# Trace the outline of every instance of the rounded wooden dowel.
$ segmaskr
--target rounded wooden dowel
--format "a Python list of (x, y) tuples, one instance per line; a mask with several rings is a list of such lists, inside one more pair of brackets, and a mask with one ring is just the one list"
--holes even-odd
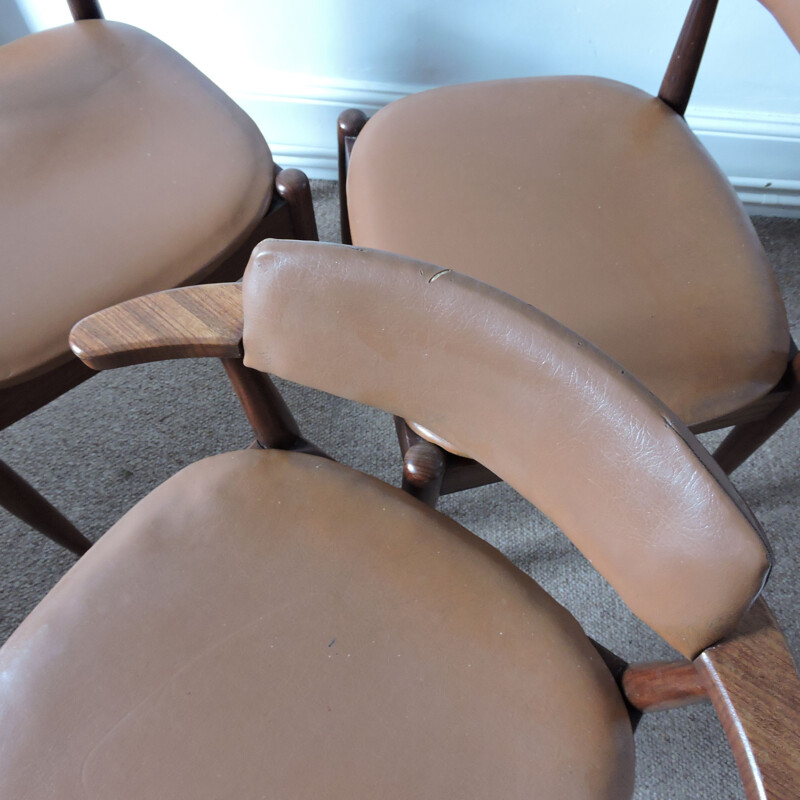
[(446, 457), (444, 451), (436, 445), (426, 441), (421, 441), (409, 447), (404, 458), (403, 483), (403, 489), (423, 502), (434, 507), (439, 498), (446, 465)]

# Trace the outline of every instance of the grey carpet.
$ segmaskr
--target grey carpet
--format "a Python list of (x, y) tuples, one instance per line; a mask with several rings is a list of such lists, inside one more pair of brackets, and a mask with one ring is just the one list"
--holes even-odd
[[(247, 445), (252, 437), (219, 365), (212, 361), (184, 361), (142, 366), (102, 374), (0, 434), (3, 458), (30, 480), (92, 539), (99, 536), (139, 498), (184, 466), (204, 456)], [(439, 508), (500, 548), (577, 616), (589, 634), (629, 660), (647, 660), (671, 656), (669, 648), (633, 617), (560, 532), (506, 486), (492, 486), (444, 498)], [(697, 706), (644, 718), (637, 734), (637, 799), (706, 798), (710, 800), (743, 796), (720, 725), (709, 706)], [(796, 612), (800, 590), (795, 573), (800, 560), (797, 452), (800, 439), (800, 418), (796, 418), (734, 475), (735, 482), (769, 534), (778, 562), (766, 594), (783, 625), (795, 653), (800, 653), (800, 632)], [(281, 384), (306, 436), (344, 462), (396, 484), (398, 480), (398, 453), (389, 416), (297, 386)], [(0, 641), (4, 640), (45, 593), (72, 564), (74, 559), (0, 509)], [(755, 222), (776, 269), (795, 333), (800, 330), (800, 257), (800, 221), (760, 218)], [(314, 187), (322, 239), (338, 240), (335, 183), (317, 182)]]

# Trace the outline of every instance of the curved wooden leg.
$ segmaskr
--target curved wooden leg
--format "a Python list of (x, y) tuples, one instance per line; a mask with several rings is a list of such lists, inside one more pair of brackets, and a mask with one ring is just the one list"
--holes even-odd
[(313, 207), (309, 180), (303, 172), (292, 168), (280, 170), (275, 179), (275, 187), (278, 193), (288, 204), (295, 238), (313, 241), (319, 241), (318, 232)]
[(790, 391), (780, 404), (764, 419), (737, 425), (733, 429), (714, 452), (713, 457), (727, 474), (731, 473), (793, 416), (800, 408), (800, 353), (792, 359), (783, 378)]
[(434, 508), (441, 493), (442, 481), (444, 476), (446, 463), (446, 454), (441, 448), (427, 441), (420, 441), (407, 449), (404, 458), (402, 489)]
[(81, 534), (74, 525), (29, 484), (16, 473), (4, 462), (0, 460), (0, 504), (11, 513), (58, 544), (68, 549), (77, 555), (83, 555), (93, 544)]

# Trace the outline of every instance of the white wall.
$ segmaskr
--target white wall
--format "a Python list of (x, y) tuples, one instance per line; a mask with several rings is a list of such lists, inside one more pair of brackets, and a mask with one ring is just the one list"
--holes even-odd
[[(205, 12), (203, 4), (185, 0), (104, 0), (105, 16), (139, 25), (175, 47), (217, 82), (258, 121), (280, 164), (299, 166), (315, 177), (335, 176), (335, 120), (340, 110), (353, 105), (370, 112), (404, 94), (447, 83), (521, 75), (592, 74), (619, 79), (656, 93), (689, 0), (438, 0), (397, 0), (378, 3), (368, 0), (228, 1), (222, 13)], [(722, 0), (687, 118), (748, 202), (762, 204), (761, 210), (800, 211), (800, 57), (769, 14), (754, 0)], [(34, 31), (69, 20), (65, 0), (17, 0), (22, 13)]]

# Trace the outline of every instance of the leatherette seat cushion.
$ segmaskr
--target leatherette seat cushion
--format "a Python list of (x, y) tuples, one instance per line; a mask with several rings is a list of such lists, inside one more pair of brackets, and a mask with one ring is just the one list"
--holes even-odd
[(28, 36), (0, 48), (0, 156), (3, 178), (0, 190), (0, 239), (3, 243), (0, 296), (0, 386), (18, 383), (72, 357), (66, 340), (71, 326), (83, 316), (125, 299), (201, 278), (235, 248), (261, 219), (271, 199), (274, 166), (269, 149), (254, 123), (217, 87), (175, 51), (148, 34), (124, 24), (92, 19)]
[(629, 86), (599, 78), (565, 77), (510, 80), (454, 86), (410, 96), (381, 109), (365, 126), (354, 146), (348, 179), (348, 203), (354, 243), (406, 255), (466, 273), (533, 304), (605, 351), (661, 398), (688, 425), (705, 422), (743, 407), (772, 389), (785, 370), (790, 342), (785, 310), (761, 244), (732, 187), (682, 119), (659, 100)]
[(610, 673), (574, 619), (525, 575), (465, 529), (391, 487), (324, 459), (275, 451), (246, 451), (217, 456), (193, 465), (154, 491), (113, 527), (49, 594), (0, 651), (0, 729), (15, 731), (0, 751), (0, 794), (4, 797), (118, 798), (309, 797), (342, 798), (625, 798), (632, 790), (633, 744), (628, 716)]

